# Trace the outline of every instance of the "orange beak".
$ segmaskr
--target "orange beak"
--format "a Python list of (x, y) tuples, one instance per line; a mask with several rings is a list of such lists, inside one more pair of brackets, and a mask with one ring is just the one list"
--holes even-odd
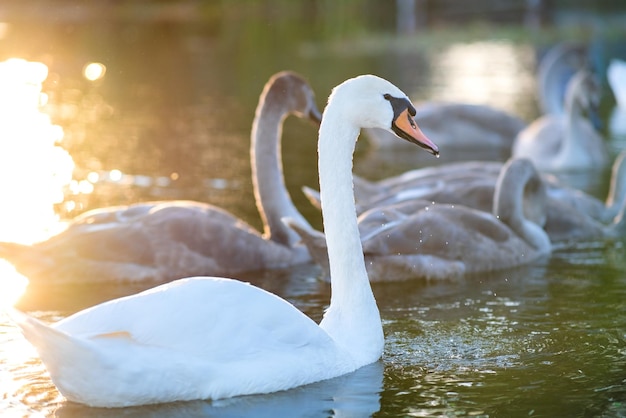
[(400, 137), (408, 141), (418, 145), (434, 155), (438, 157), (439, 153), (437, 145), (430, 140), (421, 130), (413, 118), (409, 113), (408, 109), (404, 109), (392, 123), (392, 130)]

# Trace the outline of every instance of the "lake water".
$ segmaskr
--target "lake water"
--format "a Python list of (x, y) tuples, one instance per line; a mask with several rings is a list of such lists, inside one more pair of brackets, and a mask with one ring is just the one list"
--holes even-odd
[[(334, 85), (359, 73), (375, 73), (396, 83), (416, 101), (436, 99), (490, 104), (529, 120), (538, 116), (534, 74), (537, 56), (552, 43), (573, 36), (602, 43), (597, 56), (600, 67), (608, 62), (609, 50), (624, 51), (626, 35), (613, 29), (598, 41), (597, 33), (569, 27), (534, 32), (518, 27), (459, 25), (435, 29), (413, 37), (337, 35), (317, 19), (272, 19), (272, 9), (261, 13), (224, 7), (222, 16), (189, 21), (120, 19), (80, 22), (73, 13), (33, 17), (0, 24), (0, 60), (17, 57), (48, 66), (22, 66), (0, 74), (23, 86), (0, 106), (0, 189), (4, 195), (0, 214), (0, 239), (29, 243), (43, 239), (62, 229), (63, 221), (96, 207), (162, 199), (193, 199), (220, 205), (255, 226), (261, 226), (253, 201), (248, 156), (249, 134), (257, 98), (266, 80), (277, 71), (288, 69), (304, 74), (316, 91), (320, 108)], [(329, 416), (424, 417), (432, 416), (531, 417), (626, 416), (626, 250), (622, 241), (612, 244), (592, 243), (554, 253), (550, 258), (521, 269), (468, 278), (461, 282), (429, 283), (419, 282), (374, 284), (386, 336), (385, 352), (381, 361), (344, 377), (280, 393), (211, 402), (179, 403), (117, 410), (95, 409), (65, 402), (52, 384), (34, 350), (4, 316), (0, 316), (0, 405), (1, 417), (325, 417)], [(112, 284), (92, 286), (29, 287), (17, 306), (44, 320), (54, 321), (99, 302), (141, 290), (147, 286)], [(287, 184), (300, 210), (318, 227), (320, 214), (300, 195), (301, 185), (317, 186), (315, 127), (296, 120), (286, 121), (283, 148)], [(240, 277), (286, 298), (317, 321), (329, 301), (329, 285), (320, 281), (317, 266), (307, 265), (287, 270), (244, 275)], [(358, 148), (354, 171), (375, 179), (427, 164), (443, 163), (464, 155), (443, 155), (439, 160), (377, 152), (363, 141)], [(571, 181), (602, 199), (607, 192), (607, 172)], [(626, 147), (624, 137), (607, 138), (614, 153)], [(608, 94), (601, 109), (607, 121), (612, 102)], [(18, 280), (5, 265), (2, 281)]]

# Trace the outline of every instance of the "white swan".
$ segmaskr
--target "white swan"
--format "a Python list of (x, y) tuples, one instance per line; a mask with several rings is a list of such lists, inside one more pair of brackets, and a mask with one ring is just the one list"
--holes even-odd
[(26, 337), (37, 349), (57, 388), (69, 400), (94, 406), (115, 407), (194, 399), (214, 399), (248, 394), (274, 392), (342, 375), (378, 360), (382, 354), (384, 339), (380, 316), (366, 273), (352, 194), (352, 153), (361, 127), (384, 127), (436, 154), (438, 148), (421, 133), (410, 115), (415, 111), (405, 94), (386, 80), (370, 75), (349, 79), (335, 88), (329, 98), (319, 132), (319, 173), (324, 223), (328, 239), (328, 253), (332, 278), (330, 305), (319, 325), (287, 302), (275, 295), (240, 281), (221, 278), (192, 278), (175, 281), (135, 295), (110, 301), (80, 312), (50, 326), (15, 310), (9, 310)]
[(609, 128), (612, 134), (618, 136), (626, 136), (626, 61), (618, 59), (612, 59), (607, 69), (607, 78), (610, 86), (615, 98), (616, 104), (611, 114), (609, 122)]
[[(459, 205), (442, 204), (416, 199), (399, 204), (375, 208), (361, 214), (358, 219), (366, 264), (370, 281), (385, 281), (419, 279), (457, 279), (469, 274), (515, 267), (533, 262), (551, 253), (550, 239), (542, 228), (546, 217), (545, 209), (546, 197), (545, 185), (530, 161), (523, 159), (512, 159), (505, 164), (498, 178), (493, 200), (493, 214)], [(300, 234), (315, 260), (327, 271), (323, 235), (310, 227), (296, 222), (288, 222)]]
[(319, 123), (321, 116), (316, 106), (313, 91), (302, 77), (289, 71), (273, 75), (266, 84), (260, 97), (253, 124), (251, 138), (252, 175), (256, 200), (265, 228), (265, 235), (261, 234), (245, 222), (220, 208), (209, 204), (186, 201), (169, 201), (142, 203), (129, 206), (105, 208), (88, 212), (74, 219), (65, 231), (33, 246), (25, 246), (12, 243), (0, 243), (0, 257), (5, 258), (32, 282), (55, 283), (62, 282), (135, 281), (149, 281), (162, 282), (194, 275), (229, 275), (250, 270), (283, 267), (308, 261), (310, 257), (305, 247), (298, 244), (299, 238), (280, 221), (280, 217), (289, 216), (305, 221), (294, 206), (284, 184), (280, 154), (281, 123), (290, 114), (310, 118)]
[(537, 68), (537, 90), (540, 108), (543, 115), (564, 115), (566, 112), (564, 104), (566, 95), (567, 84), (577, 71), (584, 68), (587, 64), (588, 60), (588, 48), (584, 44), (569, 42), (563, 42), (557, 44), (549, 49), (541, 59)]
[(518, 134), (512, 149), (512, 156), (531, 159), (540, 171), (559, 171), (593, 169), (603, 168), (609, 161), (607, 147), (602, 137), (597, 133), (592, 125), (585, 117), (583, 113), (599, 103), (599, 84), (593, 75), (585, 70), (580, 70), (568, 83), (566, 98), (566, 115), (562, 116), (554, 115), (545, 115), (536, 120)]

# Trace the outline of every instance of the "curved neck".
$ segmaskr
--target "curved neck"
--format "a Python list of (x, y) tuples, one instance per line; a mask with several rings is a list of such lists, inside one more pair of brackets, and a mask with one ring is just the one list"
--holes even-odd
[(290, 217), (298, 220), (308, 225), (308, 223), (299, 212), (293, 203), (287, 190), (284, 181), (280, 142), (282, 133), (282, 123), (289, 113), (279, 106), (262, 98), (257, 108), (251, 134), (251, 158), (252, 178), (255, 200), (264, 228), (264, 235), (273, 241), (289, 246), (295, 246), (300, 240), (299, 236), (280, 220), (284, 217)]
[(383, 340), (380, 317), (367, 275), (357, 222), (354, 199), (352, 176), (352, 160), (355, 143), (360, 129), (341, 120), (341, 113), (331, 101), (325, 110), (320, 129), (318, 149), (319, 155), (319, 171), (321, 200), (324, 228), (327, 242), (331, 281), (331, 303), (320, 325), (324, 329), (342, 346), (370, 361), (374, 361), (381, 355)]
[(546, 218), (547, 193), (546, 187), (529, 160), (512, 160), (503, 167), (497, 182), (494, 194), (493, 213), (496, 217), (506, 224), (521, 238), (537, 250), (543, 252), (550, 252), (551, 245), (548, 235), (543, 229)]
[(614, 162), (612, 170), (610, 187), (606, 202), (606, 206), (612, 210), (617, 212), (623, 205), (626, 205), (626, 150), (618, 155)]
[(583, 112), (584, 110), (583, 105), (580, 100), (579, 96), (583, 87), (581, 78), (575, 76), (570, 82), (566, 91), (565, 101), (564, 105), (565, 109), (565, 139), (562, 144), (559, 154), (562, 158), (568, 159), (570, 154), (577, 151), (584, 146), (580, 132), (580, 121), (584, 120)]
[(354, 148), (354, 141), (349, 141), (338, 138), (356, 138), (359, 130), (349, 129), (333, 129), (331, 134), (325, 125), (320, 130), (319, 155), (320, 189), (323, 220), (329, 255), (329, 259), (332, 281), (333, 299), (338, 299), (349, 293), (350, 282), (357, 280), (367, 281), (367, 276), (357, 222), (356, 215), (352, 181), (352, 155)]

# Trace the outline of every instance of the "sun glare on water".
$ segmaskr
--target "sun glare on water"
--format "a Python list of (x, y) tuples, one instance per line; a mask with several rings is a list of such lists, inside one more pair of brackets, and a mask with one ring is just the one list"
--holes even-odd
[(432, 93), (433, 99), (444, 101), (461, 101), (469, 103), (490, 104), (507, 111), (518, 113), (518, 99), (522, 93), (534, 88), (533, 75), (526, 70), (525, 61), (532, 59), (532, 49), (521, 49), (509, 42), (499, 41), (485, 42), (463, 43), (454, 44), (443, 50), (433, 58), (434, 66), (440, 70), (434, 77), (433, 84), (437, 86)]
[(12, 306), (18, 301), (25, 291), (28, 284), (28, 280), (17, 272), (11, 264), (5, 261), (0, 259), (0, 308)]
[[(63, 187), (70, 183), (74, 166), (72, 157), (59, 145), (63, 138), (63, 129), (51, 123), (49, 116), (39, 110), (47, 97), (42, 92), (42, 84), (48, 74), (48, 69), (44, 64), (17, 59), (10, 59), (0, 63), (0, 193), (2, 197), (0, 208), (0, 241), (30, 244), (47, 238), (60, 230), (62, 226), (54, 210), (54, 204), (63, 202)], [(24, 291), (26, 279), (18, 274), (9, 263), (0, 260), (0, 306), (14, 303)]]

